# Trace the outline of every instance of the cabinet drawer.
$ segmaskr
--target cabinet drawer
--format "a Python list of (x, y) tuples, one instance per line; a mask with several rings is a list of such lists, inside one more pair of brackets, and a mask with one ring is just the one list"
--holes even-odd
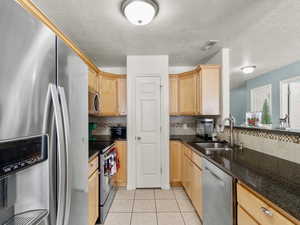
[(281, 214), (253, 194), (239, 184), (237, 184), (237, 199), (239, 204), (257, 221), (261, 224), (266, 225), (296, 225), (293, 223)]
[(192, 157), (192, 150), (185, 145), (182, 146), (184, 146), (183, 151), (184, 149), (184, 153), (190, 160)]
[(238, 221), (237, 225), (259, 225), (256, 221), (251, 218), (239, 205), (238, 208)]
[(201, 170), (202, 168), (202, 159), (199, 155), (194, 152), (192, 152), (192, 160)]
[(88, 174), (89, 172), (89, 177), (93, 174), (95, 170), (97, 170), (99, 166), (98, 163), (99, 159), (98, 161), (98, 155), (97, 157), (90, 161), (89, 163)]

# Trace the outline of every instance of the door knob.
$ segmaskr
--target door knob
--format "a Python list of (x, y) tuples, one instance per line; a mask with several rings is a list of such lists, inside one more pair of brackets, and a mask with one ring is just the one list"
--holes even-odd
[(141, 137), (136, 137), (136, 140), (141, 140)]

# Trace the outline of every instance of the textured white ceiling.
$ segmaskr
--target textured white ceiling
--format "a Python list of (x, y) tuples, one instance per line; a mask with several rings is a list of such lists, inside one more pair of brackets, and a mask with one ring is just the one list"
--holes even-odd
[[(149, 25), (142, 27), (133, 26), (125, 19), (120, 11), (121, 0), (33, 0), (50, 18), (100, 67), (117, 67), (126, 65), (126, 55), (139, 54), (168, 54), (170, 58), (170, 66), (193, 66), (201, 62), (222, 47), (227, 47), (231, 48), (232, 88), (241, 85), (244, 80), (300, 59), (300, 0), (294, 0), (157, 0), (160, 6), (160, 12), (153, 22)], [(251, 76), (244, 76), (238, 68), (247, 64), (257, 64), (257, 71)], [(220, 40), (218, 46), (204, 53), (201, 48), (208, 39)]]

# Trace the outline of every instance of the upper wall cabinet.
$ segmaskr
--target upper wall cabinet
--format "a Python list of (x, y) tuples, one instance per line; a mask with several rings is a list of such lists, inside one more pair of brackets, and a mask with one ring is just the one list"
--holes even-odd
[(181, 75), (178, 80), (179, 94), (179, 114), (182, 115), (193, 115), (196, 113), (197, 99), (196, 94), (197, 96), (197, 89), (196, 91), (197, 86), (196, 82), (197, 76), (196, 72), (192, 71)]
[(200, 65), (195, 70), (188, 72), (180, 74), (174, 75), (169, 75), (170, 89), (170, 115), (220, 115), (220, 65)]
[(170, 111), (170, 115), (177, 115), (179, 111), (178, 108), (178, 76), (176, 75), (170, 75), (169, 82), (169, 93), (170, 99), (169, 103)]
[(127, 81), (126, 76), (121, 76), (123, 77), (118, 78), (117, 83), (118, 81), (118, 108), (119, 106), (118, 113), (121, 115), (127, 115)]
[(88, 85), (89, 91), (98, 92), (98, 78), (97, 74), (94, 70), (90, 69), (88, 71)]
[(196, 114), (199, 115), (219, 115), (220, 113), (220, 66), (218, 65), (202, 65), (198, 67), (197, 84), (197, 110)]
[(102, 72), (99, 76), (98, 81), (98, 91), (100, 94), (100, 116), (115, 116), (126, 115), (127, 113), (127, 80), (125, 75), (120, 75)]
[(107, 116), (116, 116), (119, 114), (118, 111), (119, 110), (118, 105), (118, 78), (112, 75), (108, 75), (107, 73), (101, 73), (100, 78), (100, 115)]

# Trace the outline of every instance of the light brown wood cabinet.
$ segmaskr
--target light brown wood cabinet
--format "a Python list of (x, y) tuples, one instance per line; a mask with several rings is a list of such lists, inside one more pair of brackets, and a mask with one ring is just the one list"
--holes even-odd
[(196, 98), (197, 90), (196, 79), (197, 77), (195, 72), (189, 72), (180, 76), (178, 81), (179, 95), (179, 114), (182, 115), (194, 115), (196, 112), (197, 96)]
[(196, 114), (199, 115), (219, 115), (220, 113), (220, 77), (220, 66), (218, 65), (202, 65), (198, 67), (197, 82), (197, 107)]
[(89, 162), (89, 173), (90, 175), (88, 181), (88, 225), (95, 225), (97, 220), (99, 216), (99, 178), (98, 161), (98, 157), (96, 157), (96, 158)]
[(115, 116), (119, 114), (118, 111), (118, 83), (117, 78), (110, 75), (106, 75), (104, 72), (102, 75), (101, 73), (100, 84), (100, 115), (107, 116)]
[(120, 167), (118, 170), (117, 174), (114, 177), (114, 181), (117, 186), (120, 186), (125, 187), (127, 184), (127, 141), (116, 141), (115, 144), (117, 151), (119, 159)]
[(192, 202), (197, 212), (201, 219), (203, 219), (203, 215), (202, 196), (202, 171), (199, 167), (194, 164), (193, 163), (192, 170), (192, 181), (191, 188), (192, 186), (191, 195)]
[(179, 74), (170, 75), (169, 78), (170, 109), (170, 115), (220, 115), (220, 97), (221, 93), (220, 90), (221, 86), (220, 65), (199, 65), (196, 69), (192, 71)]
[(240, 205), (238, 205), (237, 214), (237, 216), (238, 224), (243, 225), (260, 225), (243, 209), (242, 209)]
[(283, 214), (287, 214), (281, 209), (263, 199), (263, 198), (244, 185), (237, 184), (237, 199), (239, 208), (243, 208), (244, 212), (240, 210), (238, 216), (238, 225), (279, 225), (296, 225), (300, 224), (300, 221), (296, 221), (296, 219), (291, 217), (289, 218)]
[(96, 92), (98, 92), (98, 78), (97, 74), (94, 70), (90, 69), (88, 71), (88, 87), (89, 91)]
[(118, 116), (127, 114), (127, 80), (125, 75), (120, 75), (103, 72), (96, 77), (92, 74), (89, 74), (89, 91), (91, 85), (95, 83), (96, 79), (97, 89), (96, 86), (91, 87), (92, 89), (96, 88), (97, 92), (100, 93), (100, 111), (99, 116)]
[(121, 76), (123, 77), (119, 77), (117, 81), (118, 83), (118, 111), (119, 115), (127, 115), (127, 81), (126, 76)]
[(178, 76), (176, 75), (170, 75), (169, 80), (169, 94), (170, 98), (169, 103), (170, 115), (175, 115), (179, 114), (178, 97)]
[(182, 145), (180, 141), (170, 141), (170, 182), (171, 186), (181, 186), (181, 175), (182, 165), (181, 167), (182, 161)]
[[(191, 200), (195, 208), (197, 213), (200, 217), (202, 220), (203, 216), (203, 200), (202, 191), (203, 193), (202, 186), (202, 162), (201, 157), (192, 151), (189, 147), (184, 144), (181, 145), (182, 152), (181, 173), (181, 179), (182, 185), (184, 188), (187, 194)], [(171, 160), (171, 164), (175, 162), (176, 161)]]

